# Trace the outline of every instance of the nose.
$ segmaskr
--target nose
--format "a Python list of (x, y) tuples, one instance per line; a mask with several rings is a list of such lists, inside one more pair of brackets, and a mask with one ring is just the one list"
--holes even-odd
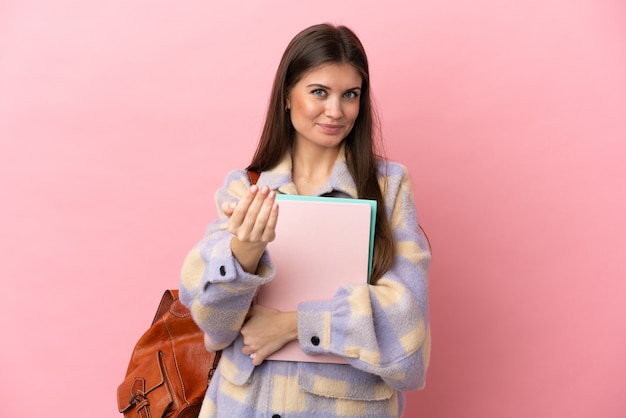
[(342, 104), (340, 99), (332, 97), (328, 99), (326, 103), (325, 114), (329, 117), (333, 119), (337, 119), (341, 117), (343, 113)]

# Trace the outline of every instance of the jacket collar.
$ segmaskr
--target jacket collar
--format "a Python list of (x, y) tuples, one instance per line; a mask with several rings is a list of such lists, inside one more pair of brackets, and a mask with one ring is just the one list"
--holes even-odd
[[(318, 196), (330, 194), (344, 194), (352, 198), (358, 198), (357, 194), (356, 185), (347, 167), (345, 153), (345, 147), (342, 146), (338, 155), (329, 179), (327, 183), (316, 192)], [(296, 186), (292, 180), (292, 163), (291, 152), (289, 149), (283, 156), (278, 164), (269, 170), (262, 172), (257, 183), (261, 186), (267, 186), (271, 189), (283, 194), (298, 194)]]

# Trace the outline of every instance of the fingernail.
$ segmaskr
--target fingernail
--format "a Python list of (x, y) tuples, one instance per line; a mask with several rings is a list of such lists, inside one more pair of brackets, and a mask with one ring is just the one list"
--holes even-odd
[(256, 355), (256, 353), (253, 353), (249, 355), (251, 359), (255, 359)]

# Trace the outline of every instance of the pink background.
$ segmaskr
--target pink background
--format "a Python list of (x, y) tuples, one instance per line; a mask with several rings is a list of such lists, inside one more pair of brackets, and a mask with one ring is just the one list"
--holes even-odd
[(149, 324), (163, 289), (176, 287), (182, 259), (216, 213), (211, 197), (229, 169), (246, 166), (257, 140), (275, 67), (288, 40), (303, 27), (323, 21), (348, 24), (361, 36), (370, 56), (374, 91), (382, 116), (388, 156), (406, 163), (412, 173), (420, 216), (435, 249), (431, 280), (433, 355), (426, 390), (410, 393), (407, 417), (455, 418), (626, 417), (626, 260), (626, 187), (626, 7), (621, 0), (478, 0), (368, 1), (156, 1), (0, 0), (0, 293), (1, 313), (0, 402), (3, 417), (87, 416), (117, 417), (115, 390), (122, 379), (133, 345)]

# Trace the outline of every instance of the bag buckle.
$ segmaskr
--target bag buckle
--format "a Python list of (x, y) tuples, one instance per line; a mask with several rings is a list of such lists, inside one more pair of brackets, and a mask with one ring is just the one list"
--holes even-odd
[(129, 402), (129, 406), (134, 406), (137, 401), (137, 398), (141, 397), (145, 399), (145, 398), (144, 394), (140, 393), (136, 393), (130, 398)]

